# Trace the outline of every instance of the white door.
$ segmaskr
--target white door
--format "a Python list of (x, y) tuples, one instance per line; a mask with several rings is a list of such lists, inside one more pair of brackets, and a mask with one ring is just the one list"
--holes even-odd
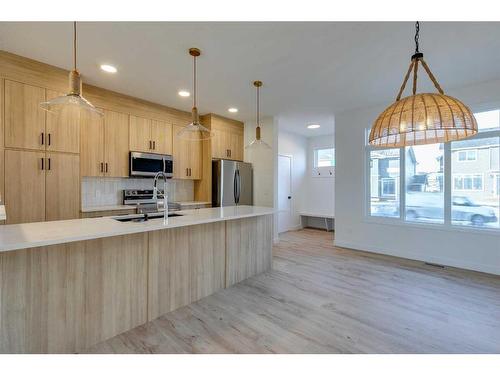
[(292, 201), (291, 190), (291, 162), (292, 164), (291, 156), (279, 155), (278, 166), (278, 232), (281, 233), (291, 229), (291, 205)]

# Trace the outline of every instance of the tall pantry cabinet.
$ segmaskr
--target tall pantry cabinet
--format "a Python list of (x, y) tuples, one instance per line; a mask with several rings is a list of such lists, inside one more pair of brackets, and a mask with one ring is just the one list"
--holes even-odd
[(39, 103), (59, 95), (58, 92), (21, 82), (5, 79), (3, 83), (4, 87), (3, 105), (4, 115), (4, 195), (2, 199), (6, 207), (7, 224), (40, 221), (79, 218), (80, 188), (79, 165), (80, 122), (79, 112), (72, 108), (67, 108), (58, 115), (46, 112), (39, 107)]

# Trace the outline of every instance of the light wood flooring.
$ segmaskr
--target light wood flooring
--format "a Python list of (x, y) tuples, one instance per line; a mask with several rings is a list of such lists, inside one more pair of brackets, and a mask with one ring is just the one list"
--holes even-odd
[(90, 349), (88, 353), (500, 353), (500, 277), (450, 268), (442, 269), (403, 259), (338, 248), (332, 245), (332, 233), (310, 229), (281, 234), (279, 244), (274, 247), (273, 270), (249, 279), (161, 317), (151, 322), (98, 344)]

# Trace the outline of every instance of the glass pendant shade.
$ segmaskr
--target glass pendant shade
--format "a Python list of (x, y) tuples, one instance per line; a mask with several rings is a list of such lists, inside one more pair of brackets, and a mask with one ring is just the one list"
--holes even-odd
[(192, 110), (192, 122), (181, 129), (177, 134), (178, 137), (184, 140), (193, 141), (198, 141), (210, 139), (214, 136), (213, 132), (201, 124), (199, 120), (199, 117), (196, 106)]
[(81, 96), (81, 89), (82, 85), (80, 73), (76, 70), (76, 22), (73, 23), (74, 29), (73, 59), (74, 65), (74, 69), (69, 74), (69, 89), (68, 94), (54, 98), (39, 104), (40, 108), (49, 112), (58, 114), (59, 113), (69, 106), (75, 107), (82, 110), (88, 111), (99, 116), (103, 116), (102, 112), (91, 104), (88, 100)]
[(256, 136), (254, 140), (247, 145), (246, 144), (245, 149), (258, 150), (268, 150), (272, 148), (266, 143), (266, 142), (261, 139), (260, 133), (261, 129), (260, 126), (257, 126), (256, 131)]
[[(445, 94), (423, 58), (423, 54), (418, 51), (418, 40), (419, 24), (417, 21), (415, 38), (416, 46), (416, 53), (411, 57), (411, 62), (395, 102), (383, 111), (374, 122), (369, 135), (369, 145), (381, 147), (397, 147), (428, 144), (439, 143), (460, 140), (475, 135), (478, 131), (477, 122), (471, 110), (459, 100)], [(417, 71), (420, 63), (439, 93), (416, 93), (417, 85)], [(401, 99), (401, 95), (412, 72), (413, 72), (413, 94)]]
[(193, 98), (192, 119), (191, 123), (185, 126), (177, 133), (177, 137), (189, 141), (201, 141), (209, 139), (213, 137), (214, 133), (210, 130), (201, 124), (199, 117), (197, 106), (197, 79), (196, 62), (196, 58), (201, 55), (201, 51), (196, 48), (190, 48), (189, 53), (193, 58), (193, 94), (194, 92)]

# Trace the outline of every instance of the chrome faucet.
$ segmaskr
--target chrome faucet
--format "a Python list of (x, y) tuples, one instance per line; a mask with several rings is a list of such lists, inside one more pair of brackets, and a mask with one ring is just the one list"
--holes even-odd
[(157, 183), (159, 178), (162, 177), (164, 181), (163, 194), (163, 201), (164, 219), (164, 223), (168, 223), (168, 206), (167, 183), (167, 177), (165, 173), (160, 171), (161, 172), (156, 173), (155, 178), (154, 176), (153, 193), (153, 200), (155, 200), (156, 204), (157, 210), (160, 211), (161, 203), (158, 198), (158, 194)]

